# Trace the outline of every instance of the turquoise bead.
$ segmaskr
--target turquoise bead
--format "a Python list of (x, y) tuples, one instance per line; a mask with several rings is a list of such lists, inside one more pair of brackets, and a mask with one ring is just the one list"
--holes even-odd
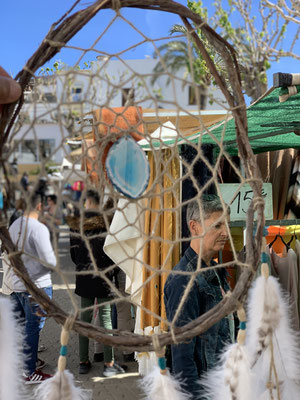
[(239, 325), (239, 329), (241, 330), (245, 330), (246, 328), (246, 322), (245, 321), (241, 321)]
[(60, 352), (61, 357), (62, 356), (66, 356), (67, 354), (67, 346), (63, 345), (62, 347), (61, 345)]
[(264, 263), (268, 263), (268, 254), (264, 252), (262, 252), (261, 255), (261, 262)]
[(161, 370), (165, 370), (166, 368), (166, 361), (165, 357), (162, 357), (158, 358), (158, 364)]

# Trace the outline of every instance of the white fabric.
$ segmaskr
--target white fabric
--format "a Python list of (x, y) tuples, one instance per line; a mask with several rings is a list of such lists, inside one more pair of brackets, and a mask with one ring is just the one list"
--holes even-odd
[[(139, 353), (137, 352), (135, 357), (138, 362), (138, 371), (140, 375), (145, 376), (152, 372), (155, 366), (157, 366), (158, 360), (155, 352), (153, 351), (149, 351), (151, 352), (143, 352)], [(140, 307), (137, 311), (137, 320), (135, 333), (140, 334), (147, 336), (154, 334), (159, 334), (162, 332), (161, 331), (159, 326), (154, 327), (149, 326), (142, 330), (138, 328), (140, 321)]]
[[(56, 258), (50, 240), (50, 234), (48, 228), (37, 220), (33, 218), (24, 217), (20, 217), (10, 226), (9, 231), (13, 243), (17, 245), (17, 248), (23, 251), (21, 258), (28, 273), (33, 282), (40, 288), (43, 288), (51, 286), (51, 275), (47, 266), (56, 267)], [(20, 278), (12, 272), (11, 281), (11, 289), (15, 292), (22, 292), (27, 290)]]
[[(152, 148), (150, 147), (152, 142), (159, 142), (161, 143), (160, 148), (163, 148), (163, 142), (173, 139), (181, 136), (179, 136), (175, 126), (169, 121), (168, 121), (158, 127), (150, 136), (143, 139), (138, 142), (138, 144), (146, 148), (143, 149), (145, 150), (149, 150)], [(173, 143), (173, 147), (175, 144), (177, 143)], [(170, 147), (170, 145), (167, 146)]]
[(290, 86), (289, 85), (288, 90), (290, 96), (297, 94), (297, 90), (296, 86)]
[(118, 266), (126, 273), (126, 283), (125, 292), (131, 295), (131, 300), (140, 305), (141, 299), (143, 256), (143, 238), (142, 233), (144, 230), (144, 213), (140, 202), (131, 202), (125, 199), (120, 199), (103, 247), (104, 251), (114, 262)]
[(300, 83), (300, 74), (298, 73), (292, 73), (292, 85), (299, 85)]

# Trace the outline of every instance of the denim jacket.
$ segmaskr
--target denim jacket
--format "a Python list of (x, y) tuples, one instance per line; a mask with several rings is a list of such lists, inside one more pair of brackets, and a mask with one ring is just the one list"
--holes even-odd
[[(172, 345), (172, 372), (177, 375), (180, 374), (180, 378), (184, 381), (183, 384), (184, 389), (193, 395), (192, 399), (201, 399), (199, 392), (200, 387), (198, 382), (203, 372), (214, 367), (223, 348), (225, 343), (230, 342), (230, 331), (227, 317), (226, 317), (211, 327), (204, 333), (194, 338), (187, 342), (176, 345)], [(226, 271), (222, 269), (217, 270), (218, 278), (215, 272), (211, 270), (198, 274), (183, 306), (175, 324), (177, 326), (182, 326), (202, 315), (221, 301), (223, 297), (220, 287), (220, 282), (223, 289), (227, 292), (229, 288), (226, 278)], [(164, 299), (168, 321), (172, 321), (191, 276), (187, 275), (171, 274), (167, 280), (164, 289)], [(190, 246), (173, 271), (177, 271), (194, 272), (197, 267), (198, 256)], [(201, 267), (207, 267), (203, 260)], [(213, 261), (210, 265), (216, 265)]]

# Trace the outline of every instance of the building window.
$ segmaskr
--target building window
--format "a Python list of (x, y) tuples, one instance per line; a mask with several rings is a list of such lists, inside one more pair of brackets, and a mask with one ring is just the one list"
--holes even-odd
[(56, 103), (57, 101), (56, 95), (50, 92), (49, 92), (42, 94), (42, 101), (49, 103)]
[(39, 153), (40, 161), (44, 158), (50, 158), (54, 151), (55, 147), (55, 139), (40, 139), (39, 142)]
[(35, 140), (25, 140), (21, 141), (21, 163), (30, 163), (39, 162), (46, 158), (51, 158), (51, 156), (54, 152), (55, 148), (55, 139), (41, 139), (37, 141)]
[(76, 85), (71, 88), (71, 98), (73, 102), (81, 102), (83, 99), (83, 86), (81, 85)]
[(135, 97), (134, 89), (132, 88), (122, 88), (122, 106), (125, 106), (125, 104), (130, 105), (130, 106), (133, 105)]
[(24, 102), (27, 103), (33, 103), (39, 102), (40, 98), (39, 93), (38, 93), (34, 91), (25, 91), (24, 94)]
[(200, 109), (205, 109), (206, 107), (207, 96), (206, 96), (204, 87), (198, 86), (189, 86), (188, 97), (188, 104), (191, 105), (197, 105), (197, 101), (196, 90), (198, 91), (200, 104)]
[(23, 163), (30, 163), (37, 162), (38, 160), (38, 154), (36, 142), (35, 140), (23, 140), (21, 143), (21, 147), (22, 159), (24, 159)]

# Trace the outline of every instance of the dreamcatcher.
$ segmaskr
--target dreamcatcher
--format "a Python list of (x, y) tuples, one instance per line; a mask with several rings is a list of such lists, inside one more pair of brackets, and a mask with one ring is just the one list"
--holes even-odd
[[(112, 239), (109, 245), (119, 244), (123, 251), (117, 265), (128, 273), (127, 290), (131, 284), (131, 297), (124, 299), (140, 309), (142, 315), (152, 316), (151, 331), (149, 335), (115, 331), (113, 336), (108, 336), (105, 330), (93, 325), (87, 330), (77, 318), (72, 322), (72, 330), (109, 345), (140, 353), (155, 351), (159, 355), (160, 370), (165, 371), (161, 350), (168, 344), (188, 340), (201, 333), (222, 318), (236, 309), (238, 304), (244, 300), (254, 270), (258, 267), (263, 223), (263, 201), (261, 195), (261, 181), (247, 137), (246, 108), (241, 88), (239, 70), (234, 51), (231, 46), (203, 21), (199, 16), (180, 4), (169, 0), (143, 1), (97, 1), (80, 11), (72, 12), (77, 3), (52, 27), (40, 46), (16, 78), (24, 89), (30, 87), (33, 75), (60, 51), (76, 33), (98, 13), (110, 7), (116, 11), (116, 18), (123, 18), (120, 12), (123, 7), (161, 10), (179, 15), (188, 33), (188, 39), (193, 40), (230, 107), (237, 127), (237, 144), (246, 179), (253, 189), (254, 199), (248, 213), (247, 244), (248, 250), (246, 264), (252, 268), (245, 268), (231, 295), (225, 297), (217, 307), (184, 327), (169, 331), (163, 308), (150, 310), (145, 289), (148, 283), (161, 300), (164, 273), (172, 268), (166, 265), (178, 261), (179, 251), (176, 247), (179, 236), (175, 228), (170, 237), (165, 236), (165, 256), (155, 263), (163, 266), (162, 270), (153, 268), (151, 259), (145, 260), (145, 243), (151, 247), (153, 243), (161, 241), (162, 234), (158, 225), (163, 208), (165, 221), (171, 221), (174, 226), (180, 222), (180, 181), (190, 176), (193, 181), (192, 166), (178, 158), (177, 141), (191, 145), (198, 155), (198, 159), (207, 163), (200, 150), (201, 134), (197, 144), (189, 143), (189, 137), (181, 133), (177, 122), (173, 125), (160, 120), (157, 114), (153, 117), (159, 131), (152, 138), (145, 122), (145, 114), (138, 104), (133, 104), (130, 92), (122, 110), (97, 102), (90, 115), (82, 115), (83, 106), (70, 108), (70, 112), (63, 117), (56, 108), (48, 110), (48, 114), (63, 127), (63, 141), (70, 140), (73, 144), (79, 137), (85, 150), (79, 157), (86, 175), (82, 178), (79, 172), (72, 168), (79, 181), (83, 180), (97, 189), (103, 198), (113, 197), (116, 214), (120, 214), (124, 222), (122, 230), (112, 226), (110, 233)], [(7, 252), (14, 272), (22, 278), (28, 291), (41, 305), (48, 316), (52, 316), (60, 324), (64, 324), (69, 316), (33, 285), (27, 274), (19, 255), (14, 253), (14, 246), (5, 227), (0, 227), (0, 238), (4, 248)], [(12, 144), (12, 138), (23, 122), (17, 118), (23, 103), (23, 98), (19, 103), (3, 107), (0, 129), (0, 151), (3, 158), (10, 156), (7, 143)], [(224, 60), (228, 74), (229, 87), (226, 80), (219, 74), (206, 48), (191, 24), (197, 26)], [(70, 88), (76, 72), (72, 69), (58, 72), (57, 80), (62, 83), (67, 96), (62, 102), (61, 107), (67, 107), (70, 97), (76, 95)], [(95, 91), (95, 82), (98, 78), (104, 84), (106, 78), (101, 77), (101, 71), (96, 69), (90, 77), (89, 91)], [(144, 268), (144, 280), (133, 286), (134, 275), (139, 268)], [(138, 140), (145, 140), (150, 150), (147, 155), (138, 144)], [(121, 90), (121, 83), (110, 83), (111, 87), (108, 96), (116, 90)], [(255, 239), (252, 234), (254, 210), (256, 214), (257, 228)], [(217, 160), (217, 165), (222, 155), (226, 155), (221, 143), (215, 142), (220, 151)], [(204, 133), (211, 134), (203, 125), (200, 112), (197, 121)], [(169, 146), (167, 140), (174, 136), (176, 145)], [(167, 130), (169, 136), (164, 139), (161, 131), (162, 127)], [(122, 294), (115, 288), (117, 299), (122, 299)], [(142, 303), (138, 300), (141, 290), (144, 290)], [(73, 125), (77, 118), (81, 123), (80, 128)], [(136, 266), (128, 272), (128, 262)], [(182, 165), (189, 171), (182, 176)], [(164, 379), (171, 379), (168, 375), (159, 373)], [(88, 75), (86, 71), (77, 71), (84, 76)], [(83, 207), (83, 195), (78, 204)], [(96, 273), (105, 279), (101, 271)], [(60, 202), (65, 198), (60, 194)], [(145, 220), (149, 224), (145, 230)]]

